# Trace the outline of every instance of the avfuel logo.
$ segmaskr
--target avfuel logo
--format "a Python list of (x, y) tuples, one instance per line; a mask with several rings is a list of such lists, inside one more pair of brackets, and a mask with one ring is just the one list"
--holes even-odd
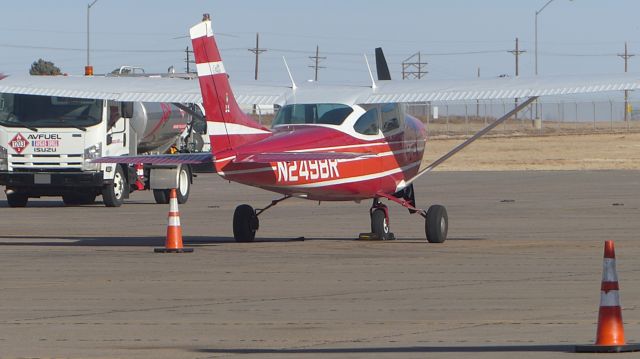
[(22, 134), (18, 133), (9, 143), (10, 147), (14, 149), (17, 154), (21, 154), (26, 148), (28, 145), (28, 141)]

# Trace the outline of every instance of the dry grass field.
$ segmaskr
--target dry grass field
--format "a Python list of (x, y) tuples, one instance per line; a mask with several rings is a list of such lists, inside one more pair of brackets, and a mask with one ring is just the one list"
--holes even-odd
[[(460, 171), (486, 171), (535, 170), (636, 170), (640, 169), (640, 133), (606, 133), (592, 134), (562, 134), (538, 136), (495, 136), (480, 139), (463, 150), (437, 168), (437, 170)], [(460, 138), (454, 138), (432, 137), (427, 144), (427, 158), (436, 159), (464, 140)]]

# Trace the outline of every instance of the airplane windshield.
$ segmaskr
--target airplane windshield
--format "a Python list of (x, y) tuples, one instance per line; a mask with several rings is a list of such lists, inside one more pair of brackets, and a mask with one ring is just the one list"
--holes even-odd
[(294, 104), (287, 105), (280, 109), (276, 117), (273, 122), (273, 127), (280, 125), (299, 124), (318, 124), (341, 125), (349, 114), (353, 112), (352, 107), (342, 104)]
[(26, 95), (2, 93), (0, 96), (0, 124), (11, 127), (12, 126), (18, 127), (22, 126), (30, 128), (47, 127), (85, 127), (94, 125), (100, 122), (102, 117), (102, 100), (47, 96)]

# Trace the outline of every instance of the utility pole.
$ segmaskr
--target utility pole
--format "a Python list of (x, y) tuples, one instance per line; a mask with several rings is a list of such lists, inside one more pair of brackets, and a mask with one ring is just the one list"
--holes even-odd
[(427, 63), (421, 61), (421, 53), (417, 52), (406, 59), (402, 62), (402, 80), (410, 78), (420, 79), (429, 72), (425, 70)]
[(87, 16), (86, 20), (87, 30), (87, 62), (85, 68), (85, 75), (93, 75), (93, 69), (90, 64), (90, 13), (91, 7), (95, 5), (98, 0), (95, 0), (89, 4), (87, 4)]
[[(480, 109), (480, 101), (478, 100), (476, 100), (476, 119), (477, 121), (480, 117), (479, 115)], [(477, 69), (477, 77), (479, 80), (481, 71), (479, 66)]]
[[(628, 53), (627, 42), (625, 42), (624, 50), (624, 54), (618, 54), (618, 56), (624, 59), (624, 72), (627, 73), (628, 71), (628, 60), (632, 57), (636, 55), (634, 54), (630, 54)], [(624, 121), (627, 122), (628, 120), (629, 107), (628, 100), (628, 90), (624, 90)]]
[(507, 51), (515, 56), (515, 76), (518, 77), (519, 75), (519, 55), (526, 52), (526, 50), (520, 50), (519, 47), (519, 40), (516, 36), (515, 43), (515, 48), (516, 49)]
[(318, 82), (318, 70), (321, 68), (326, 68), (322, 66), (319, 66), (319, 61), (324, 59), (325, 61), (326, 57), (320, 57), (319, 54), (319, 47), (317, 44), (316, 49), (316, 51), (315, 56), (309, 56), (310, 59), (314, 60), (314, 65), (310, 65), (309, 67), (314, 69), (315, 74), (314, 77), (314, 81)]
[(259, 33), (256, 33), (256, 44), (255, 48), (251, 48), (247, 50), (255, 54), (255, 72), (254, 79), (258, 81), (259, 63), (259, 55), (262, 53), (268, 51), (265, 49), (261, 49), (259, 46)]
[[(521, 54), (526, 52), (526, 50), (520, 50), (519, 47), (519, 40), (516, 36), (515, 41), (515, 48), (516, 49), (507, 51), (515, 56), (515, 73), (516, 79), (519, 75), (519, 57)], [(516, 122), (518, 118), (517, 115), (517, 111), (514, 115), (514, 119)], [(516, 97), (515, 101), (515, 105), (517, 108), (518, 104), (518, 100)]]

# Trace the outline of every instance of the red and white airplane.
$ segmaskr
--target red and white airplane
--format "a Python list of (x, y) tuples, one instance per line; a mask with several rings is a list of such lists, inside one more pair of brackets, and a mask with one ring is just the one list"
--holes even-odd
[[(320, 201), (350, 201), (373, 200), (370, 212), (372, 236), (382, 239), (393, 239), (389, 224), (389, 212), (380, 199), (391, 200), (424, 218), (426, 239), (433, 243), (445, 242), (448, 230), (448, 219), (445, 207), (433, 204), (426, 211), (416, 206), (413, 182), (528, 105), (540, 96), (640, 89), (640, 83), (634, 75), (495, 79), (467, 81), (374, 81), (368, 86), (327, 86), (310, 82), (299, 87), (292, 81), (291, 87), (249, 86), (234, 86), (241, 103), (279, 103), (283, 105), (276, 116), (271, 129), (262, 126), (240, 110), (214, 38), (210, 18), (206, 14), (204, 20), (190, 29), (197, 66), (200, 89), (194, 89), (191, 81), (168, 79), (87, 78), (80, 81), (72, 79), (30, 79), (27, 85), (11, 85), (10, 91), (40, 94), (57, 93), (64, 82), (65, 93), (74, 97), (89, 96), (121, 101), (146, 101), (184, 103), (204, 102), (212, 148), (212, 153), (200, 154), (106, 157), (93, 161), (105, 163), (212, 163), (219, 176), (229, 180), (279, 193), (282, 197), (257, 210), (245, 204), (236, 207), (233, 220), (233, 233), (237, 242), (252, 242), (259, 227), (259, 216), (281, 201), (294, 197)], [(518, 106), (434, 162), (425, 162), (423, 157), (426, 149), (426, 131), (422, 122), (406, 113), (404, 104), (412, 102), (487, 100), (521, 98)], [(377, 70), (380, 79), (389, 80), (386, 64)], [(87, 88), (97, 89), (87, 95)]]
[[(416, 96), (429, 96), (422, 88), (413, 92), (405, 87), (399, 91), (390, 85), (387, 89), (374, 83), (369, 88), (346, 87), (332, 88), (313, 84), (305, 88), (296, 88), (295, 83), (286, 97), (285, 104), (276, 115), (271, 129), (264, 127), (241, 111), (233, 92), (215, 40), (209, 16), (205, 15), (204, 20), (190, 29), (203, 103), (205, 108), (213, 155), (200, 160), (212, 160), (217, 173), (225, 179), (279, 193), (284, 195), (264, 208), (256, 210), (245, 203), (236, 208), (233, 220), (233, 233), (237, 242), (252, 242), (259, 227), (259, 216), (269, 208), (286, 199), (294, 197), (318, 201), (350, 201), (373, 200), (370, 212), (372, 235), (380, 239), (392, 239), (388, 208), (379, 200), (386, 199), (396, 203), (425, 218), (425, 238), (432, 243), (442, 243), (447, 239), (448, 219), (445, 207), (434, 204), (426, 210), (416, 207), (413, 184), (418, 177), (429, 171), (536, 99), (540, 95), (567, 92), (588, 92), (637, 87), (637, 83), (616, 86), (611, 79), (603, 85), (593, 81), (579, 89), (565, 90), (565, 86), (550, 85), (533, 91), (528, 84), (511, 84), (511, 89), (503, 83), (498, 88), (506, 98), (526, 98), (517, 107), (433, 163), (423, 163), (426, 144), (426, 131), (422, 122), (406, 113), (403, 103), (421, 101)], [(490, 91), (479, 88), (474, 98), (491, 97)], [(187, 155), (183, 160), (171, 157), (171, 161), (195, 161)], [(123, 161), (116, 158), (103, 158), (101, 162)], [(156, 156), (158, 161), (165, 161), (168, 157)]]

